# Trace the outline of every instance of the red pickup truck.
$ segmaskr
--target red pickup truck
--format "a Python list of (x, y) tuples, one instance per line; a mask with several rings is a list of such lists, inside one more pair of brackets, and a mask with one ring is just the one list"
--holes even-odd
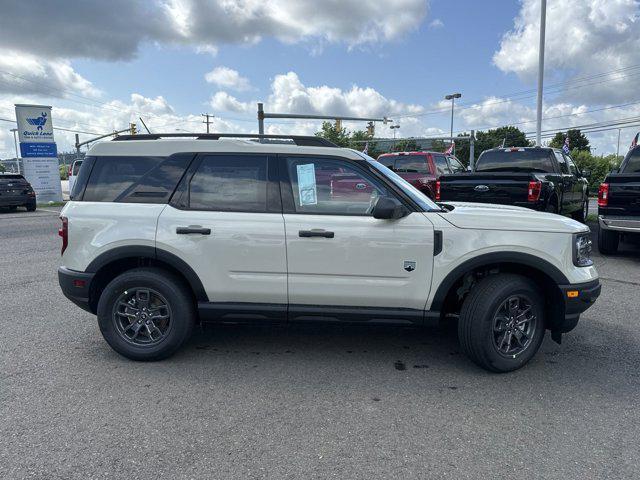
[(416, 151), (414, 152), (403, 152), (382, 154), (377, 159), (377, 161), (388, 167), (432, 199), (435, 199), (436, 182), (441, 175), (453, 173), (461, 173), (467, 170), (455, 156), (437, 152)]

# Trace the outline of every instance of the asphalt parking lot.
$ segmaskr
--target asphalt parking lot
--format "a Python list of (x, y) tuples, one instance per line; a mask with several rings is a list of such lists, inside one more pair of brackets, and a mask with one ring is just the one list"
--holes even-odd
[(189, 345), (172, 359), (158, 363), (134, 363), (119, 356), (104, 343), (94, 317), (70, 304), (58, 289), (56, 271), (59, 260), (58, 218), (55, 209), (0, 214), (0, 478), (343, 478), (637, 478), (640, 467), (640, 245), (625, 245), (617, 257), (594, 256), (604, 287), (597, 304), (584, 314), (577, 329), (564, 337), (561, 347), (547, 337), (540, 352), (528, 366), (512, 374), (496, 375), (480, 370), (459, 353), (455, 334), (438, 329), (331, 327), (209, 327), (198, 329)]

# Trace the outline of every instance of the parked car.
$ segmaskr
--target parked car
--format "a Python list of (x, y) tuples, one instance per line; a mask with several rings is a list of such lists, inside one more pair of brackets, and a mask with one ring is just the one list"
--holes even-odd
[(467, 170), (455, 156), (437, 152), (419, 151), (414, 152), (402, 152), (382, 154), (378, 157), (377, 161), (381, 163), (398, 174), (430, 198), (435, 200), (436, 190), (436, 182), (441, 175), (456, 173), (462, 173)]
[(68, 172), (68, 177), (69, 193), (73, 192), (73, 187), (81, 166), (84, 160), (75, 160), (69, 167)]
[(474, 171), (463, 175), (446, 175), (442, 177), (436, 189), (438, 193), (437, 199), (444, 202), (457, 201), (489, 203), (527, 207), (531, 209), (564, 215), (570, 215), (576, 220), (584, 222), (588, 214), (588, 182), (589, 172), (583, 172), (576, 166), (571, 157), (559, 149), (535, 147), (524, 147), (520, 148), (499, 148), (484, 151), (477, 160)]
[(598, 246), (600, 252), (604, 254), (611, 254), (617, 252), (621, 236), (628, 235), (640, 235), (640, 146), (636, 146), (628, 152), (619, 169), (609, 174), (599, 188), (598, 199), (598, 219), (599, 223)]
[[(340, 148), (319, 137), (288, 137), (290, 144), (260, 143), (242, 135), (170, 134), (125, 136), (92, 145), (77, 179), (73, 197), (61, 211), (62, 265), (58, 271), (60, 287), (69, 300), (97, 316), (100, 330), (112, 349), (134, 360), (159, 360), (170, 356), (184, 344), (196, 322), (297, 322), (340, 321), (367, 325), (383, 323), (420, 326), (429, 321), (456, 319), (462, 351), (481, 367), (496, 372), (512, 371), (526, 364), (539, 349), (547, 328), (556, 342), (577, 325), (580, 314), (594, 302), (600, 291), (599, 277), (589, 257), (591, 251), (589, 228), (570, 219), (517, 207), (458, 204), (437, 205), (400, 176), (361, 152)], [(319, 195), (318, 179), (328, 170), (351, 176), (371, 187), (368, 194)]]
[(23, 175), (15, 174), (0, 173), (0, 207), (4, 207), (13, 210), (20, 206), (24, 207), (31, 212), (36, 210), (36, 194), (31, 185), (24, 177)]

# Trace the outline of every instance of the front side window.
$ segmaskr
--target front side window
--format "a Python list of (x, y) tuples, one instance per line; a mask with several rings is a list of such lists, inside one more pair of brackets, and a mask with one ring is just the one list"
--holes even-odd
[(450, 157), (447, 157), (449, 161), (450, 167), (453, 173), (462, 173), (466, 171), (465, 167), (463, 166), (457, 158), (453, 156), (448, 156)]
[(568, 174), (569, 173), (569, 169), (567, 165), (567, 163), (564, 157), (561, 153), (557, 152), (554, 152), (556, 158), (559, 164), (561, 172), (564, 174)]
[(420, 155), (410, 155), (406, 156), (399, 156), (395, 163), (395, 171), (402, 173), (416, 173), (429, 174), (426, 161), (426, 156)]
[[(370, 215), (378, 198), (387, 192), (373, 177), (365, 173), (349, 162), (340, 160), (308, 157), (310, 158), (287, 158), (287, 163), (296, 213), (346, 215)], [(327, 171), (336, 172), (326, 176)]]
[(443, 155), (433, 155), (433, 158), (436, 169), (437, 174), (440, 175), (451, 173), (449, 169), (449, 165), (448, 165), (446, 157)]
[(188, 187), (188, 208), (196, 210), (230, 211), (239, 212), (267, 212), (267, 157), (255, 156), (212, 155), (204, 157), (190, 181)]

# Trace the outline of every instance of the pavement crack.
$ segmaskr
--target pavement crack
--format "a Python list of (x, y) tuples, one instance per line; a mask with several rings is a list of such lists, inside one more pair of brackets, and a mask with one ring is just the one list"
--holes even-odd
[(600, 277), (601, 280), (609, 281), (623, 284), (630, 285), (640, 286), (640, 282), (628, 281), (605, 277)]

